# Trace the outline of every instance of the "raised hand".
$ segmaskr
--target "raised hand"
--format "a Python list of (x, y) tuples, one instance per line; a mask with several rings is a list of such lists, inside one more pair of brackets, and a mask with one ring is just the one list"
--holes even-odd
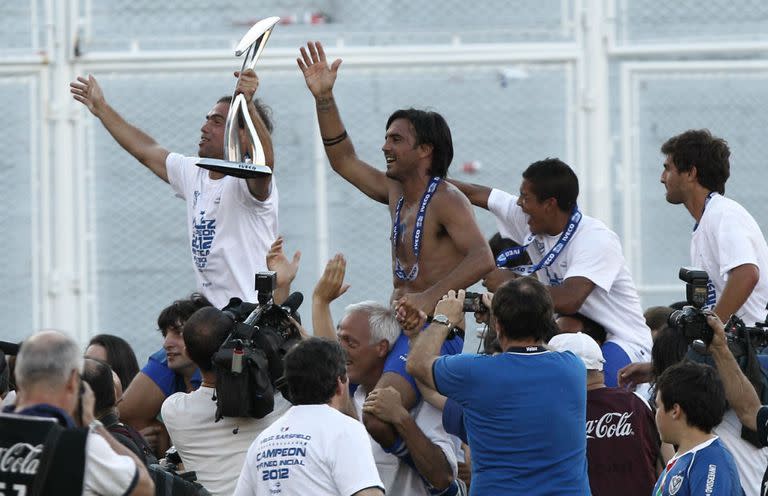
[(342, 254), (336, 254), (327, 264), (323, 274), (315, 287), (313, 294), (313, 298), (328, 304), (336, 299), (346, 292), (350, 286), (344, 283), (345, 272), (346, 268), (346, 260)]
[(298, 271), (301, 255), (301, 251), (296, 251), (292, 260), (289, 261), (283, 250), (284, 240), (283, 236), (278, 236), (271, 246), (266, 258), (267, 266), (269, 270), (276, 272), (277, 281), (276, 282), (277, 287), (285, 287), (291, 284), (295, 278)]
[(327, 62), (325, 53), (321, 43), (317, 42), (307, 42), (307, 47), (300, 47), (301, 57), (297, 58), (297, 63), (303, 74), (308, 88), (315, 98), (325, 97), (331, 94), (337, 75), (338, 69), (342, 62), (342, 59), (336, 59), (330, 67)]
[(247, 69), (243, 72), (235, 71), (234, 76), (238, 79), (235, 91), (235, 95), (242, 93), (245, 97), (247, 101), (251, 101), (259, 85), (259, 81), (258, 77), (253, 69)]
[(85, 105), (91, 112), (98, 117), (100, 111), (107, 105), (102, 91), (97, 81), (91, 74), (86, 78), (81, 76), (77, 76), (77, 80), (70, 83), (70, 90), (74, 99)]

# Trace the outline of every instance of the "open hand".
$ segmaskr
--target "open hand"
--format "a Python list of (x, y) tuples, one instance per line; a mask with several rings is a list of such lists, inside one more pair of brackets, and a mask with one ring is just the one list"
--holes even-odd
[(99, 113), (106, 105), (105, 99), (102, 91), (97, 81), (91, 74), (86, 78), (81, 76), (77, 76), (77, 80), (70, 83), (70, 90), (74, 99), (85, 105), (92, 113), (98, 117)]
[(313, 298), (317, 299), (324, 303), (329, 304), (347, 291), (350, 285), (344, 283), (345, 272), (346, 268), (346, 260), (342, 254), (336, 254), (326, 265), (326, 267), (320, 279), (316, 285), (313, 294)]
[(329, 96), (332, 91), (337, 75), (338, 69), (342, 62), (342, 59), (336, 59), (331, 66), (328, 66), (325, 53), (321, 43), (318, 41), (314, 42), (308, 42), (305, 50), (304, 46), (300, 48), (301, 57), (297, 58), (297, 63), (303, 74), (308, 88), (315, 98)]
[(296, 251), (291, 261), (289, 261), (283, 250), (284, 240), (283, 236), (278, 236), (271, 246), (266, 258), (267, 266), (269, 270), (276, 272), (277, 281), (276, 282), (277, 287), (286, 287), (292, 283), (295, 278), (298, 271), (301, 255), (301, 251)]

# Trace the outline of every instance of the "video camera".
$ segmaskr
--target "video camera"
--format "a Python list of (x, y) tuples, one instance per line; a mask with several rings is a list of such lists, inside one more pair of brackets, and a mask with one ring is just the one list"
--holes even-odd
[(216, 422), (223, 417), (248, 417), (261, 418), (272, 412), (274, 405), (274, 393), (283, 374), (283, 359), (288, 350), (301, 339), (300, 332), (290, 319), (296, 317), (296, 311), (303, 301), (303, 294), (296, 292), (291, 294), (282, 306), (274, 304), (273, 295), (276, 285), (276, 273), (271, 271), (257, 273), (255, 277), (255, 288), (258, 292), (258, 303), (244, 302), (238, 298), (232, 298), (229, 303), (222, 311), (233, 319), (233, 329), (213, 357), (214, 368), (217, 372), (216, 393)]

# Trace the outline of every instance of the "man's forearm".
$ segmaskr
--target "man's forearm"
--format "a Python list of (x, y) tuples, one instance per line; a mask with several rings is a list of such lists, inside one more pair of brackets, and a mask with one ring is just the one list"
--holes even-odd
[[(751, 294), (759, 279), (759, 272), (756, 266), (751, 264), (746, 264), (733, 268), (729, 273), (728, 279), (722, 293), (718, 298), (714, 310), (723, 323), (725, 322), (743, 306)], [(748, 325), (755, 324), (748, 321)]]
[(469, 200), (473, 205), (484, 209), (488, 209), (488, 199), (492, 190), (488, 187), (476, 184), (462, 182), (454, 179), (447, 179), (447, 181), (457, 187)]
[(98, 117), (106, 129), (119, 145), (164, 181), (168, 182), (167, 174), (164, 161), (168, 154), (153, 138), (137, 127), (128, 122), (110, 106), (106, 104), (99, 112)]
[(742, 424), (751, 429), (756, 431), (756, 418), (757, 412), (761, 406), (760, 401), (754, 388), (742, 371), (727, 346), (713, 346), (710, 349), (725, 390), (727, 400), (730, 406), (737, 414)]
[(443, 295), (447, 294), (451, 290), (465, 289), (479, 281), (484, 276), (493, 270), (495, 266), (490, 248), (486, 244), (475, 247), (469, 251), (460, 263), (444, 277), (424, 292), (432, 296), (434, 301), (430, 302), (430, 309), (434, 307)]
[(312, 325), (313, 335), (316, 337), (323, 337), (332, 339), (336, 339), (336, 334), (329, 305), (330, 304), (313, 296), (312, 303)]
[(453, 480), (453, 474), (450, 466), (442, 449), (431, 441), (416, 424), (408, 412), (404, 411), (404, 413), (394, 425), (399, 435), (406, 445), (411, 458), (420, 474), (436, 489), (445, 489)]
[(437, 390), (432, 373), (432, 365), (435, 359), (439, 357), (441, 347), (447, 336), (450, 329), (446, 326), (438, 323), (432, 323), (412, 341), (413, 345), (408, 355), (406, 366), (407, 372), (427, 386)]

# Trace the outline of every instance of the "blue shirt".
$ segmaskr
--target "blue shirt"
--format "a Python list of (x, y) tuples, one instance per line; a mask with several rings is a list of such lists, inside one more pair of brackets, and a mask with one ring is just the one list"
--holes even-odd
[(582, 361), (570, 352), (539, 351), (534, 353), (518, 353), (508, 352), (493, 356), (465, 354), (441, 357), (434, 362), (433, 373), (438, 391), (459, 403), (464, 408), (464, 420), (472, 456), (472, 495), (534, 494), (539, 495), (590, 494), (587, 472), (586, 445), (586, 370)]
[[(400, 335), (387, 356), (384, 367), (383, 373), (392, 372), (402, 376), (410, 383), (417, 395), (417, 398), (422, 397), (412, 376), (406, 372), (406, 365), (409, 348), (409, 339), (402, 331)], [(454, 338), (443, 342), (440, 355), (453, 355), (461, 353), (463, 349), (464, 342), (462, 338), (457, 336)]]
[[(186, 392), (187, 390), (183, 375), (176, 373), (168, 367), (167, 360), (167, 356), (165, 350), (161, 349), (150, 356), (147, 363), (141, 371), (151, 379), (159, 387), (166, 397), (178, 392)], [(194, 390), (200, 387), (202, 379), (199, 369), (196, 369), (190, 381)]]
[(716, 436), (714, 438), (699, 445), (679, 456), (673, 457), (668, 463), (654, 487), (653, 496), (725, 495), (744, 495), (736, 465), (731, 455)]

